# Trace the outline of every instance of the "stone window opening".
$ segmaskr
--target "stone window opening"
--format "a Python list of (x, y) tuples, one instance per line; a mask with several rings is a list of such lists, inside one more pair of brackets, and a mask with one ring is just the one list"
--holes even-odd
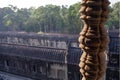
[(36, 66), (34, 64), (33, 66), (32, 69), (33, 67), (33, 72), (37, 72)]
[(5, 66), (9, 66), (9, 61), (7, 60), (5, 60)]
[(46, 75), (46, 70), (45, 66), (41, 66), (40, 69), (41, 74)]

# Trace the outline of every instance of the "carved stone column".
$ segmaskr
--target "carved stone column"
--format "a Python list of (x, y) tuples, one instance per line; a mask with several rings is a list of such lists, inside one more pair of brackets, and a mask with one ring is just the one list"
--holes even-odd
[(107, 20), (109, 11), (108, 9), (108, 5), (110, 4), (108, 0), (82, 0), (81, 5), (82, 6), (80, 10), (81, 14), (81, 15), (80, 19), (81, 18), (84, 24), (84, 26), (80, 34), (79, 40), (80, 44), (80, 47), (83, 51), (83, 53), (80, 59), (80, 61), (81, 61), (79, 65), (80, 67), (80, 71), (83, 77), (82, 80), (102, 80), (103, 77), (106, 71), (106, 55), (105, 51), (107, 47), (109, 42), (109, 38), (108, 37), (107, 32), (104, 26)]

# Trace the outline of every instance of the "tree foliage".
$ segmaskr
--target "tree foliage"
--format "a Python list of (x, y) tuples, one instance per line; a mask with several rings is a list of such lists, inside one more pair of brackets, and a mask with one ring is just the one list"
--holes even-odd
[(118, 29), (119, 28), (120, 14), (120, 2), (118, 2), (114, 4), (112, 5), (114, 6), (110, 7), (110, 14), (109, 19), (107, 23), (107, 24), (109, 27), (109, 29)]
[[(61, 6), (51, 5), (41, 6), (37, 8), (32, 8), (26, 9), (28, 8), (22, 8), (20, 9), (16, 7), (11, 5), (7, 7), (1, 8), (0, 9), (0, 31), (19, 31), (36, 32), (49, 32), (62, 33), (79, 34), (80, 30), (81, 30), (82, 24), (80, 17), (79, 19), (80, 14), (79, 11), (80, 7), (80, 3), (76, 3), (68, 7), (69, 6)], [(111, 29), (115, 28), (118, 29), (119, 27), (119, 21), (120, 9), (119, 11), (120, 2), (116, 2), (113, 6), (110, 6), (110, 16), (108, 21), (106, 25)]]

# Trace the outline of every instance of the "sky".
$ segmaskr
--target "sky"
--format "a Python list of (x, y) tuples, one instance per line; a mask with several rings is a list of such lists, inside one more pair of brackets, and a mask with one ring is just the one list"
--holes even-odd
[[(68, 6), (81, 1), (82, 0), (0, 0), (0, 7), (3, 8), (1, 7), (6, 7), (10, 5), (17, 6), (15, 7), (21, 8), (25, 8), (36, 7), (43, 6), (48, 4), (59, 5), (59, 6), (64, 5), (68, 5)], [(120, 1), (120, 0), (108, 0), (112, 3), (110, 4), (114, 4), (116, 2)]]

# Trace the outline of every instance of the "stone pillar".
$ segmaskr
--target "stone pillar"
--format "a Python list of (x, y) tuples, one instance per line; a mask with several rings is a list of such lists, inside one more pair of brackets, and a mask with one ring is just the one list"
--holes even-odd
[(109, 42), (109, 38), (108, 37), (107, 32), (104, 26), (107, 20), (109, 11), (108, 9), (108, 5), (111, 3), (107, 0), (82, 0), (81, 5), (80, 14), (81, 12), (81, 17), (80, 17), (82, 20), (84, 24), (84, 26), (80, 34), (79, 41), (80, 45), (79, 45), (80, 47), (83, 51), (83, 53), (80, 59), (80, 65), (79, 63), (80, 69), (80, 71), (83, 77), (82, 80), (102, 80), (104, 75), (106, 71), (106, 55), (105, 51), (107, 48)]

